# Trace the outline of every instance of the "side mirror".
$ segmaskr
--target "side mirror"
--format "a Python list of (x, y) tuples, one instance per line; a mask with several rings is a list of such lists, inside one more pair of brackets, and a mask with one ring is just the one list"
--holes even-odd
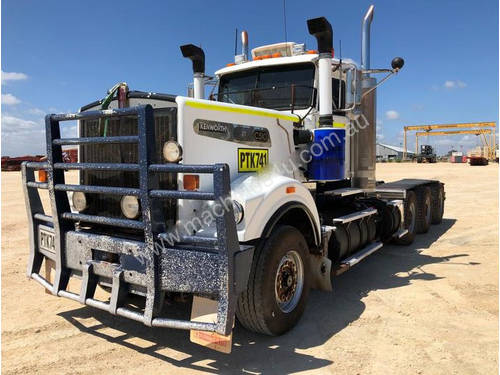
[(395, 70), (400, 70), (404, 65), (404, 59), (400, 57), (396, 57), (392, 60), (391, 65), (391, 67)]

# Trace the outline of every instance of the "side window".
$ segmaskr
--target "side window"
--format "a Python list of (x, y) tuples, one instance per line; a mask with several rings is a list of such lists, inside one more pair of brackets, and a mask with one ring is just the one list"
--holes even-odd
[[(339, 79), (333, 78), (332, 81), (332, 86), (333, 110), (346, 108), (345, 107), (345, 81), (340, 81)], [(339, 106), (339, 82), (341, 82), (341, 95), (340, 108)]]

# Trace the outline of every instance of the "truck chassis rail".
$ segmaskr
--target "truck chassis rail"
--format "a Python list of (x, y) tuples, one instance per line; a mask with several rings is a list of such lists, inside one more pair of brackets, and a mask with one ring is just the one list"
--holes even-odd
[[(233, 328), (237, 289), (246, 284), (253, 254), (253, 246), (239, 246), (230, 193), (229, 167), (225, 164), (206, 165), (154, 164), (155, 142), (153, 110), (150, 105), (120, 109), (81, 112), (76, 114), (46, 115), (47, 162), (25, 162), (22, 166), (23, 185), (29, 222), (30, 253), (27, 274), (55, 295), (67, 298), (121, 316), (141, 322), (148, 326), (211, 331), (227, 335)], [(227, 202), (223, 215), (216, 215), (217, 238), (182, 237), (182, 247), (175, 244), (158, 251), (157, 247), (166, 233), (165, 222), (160, 206), (152, 201), (172, 198)], [(133, 195), (139, 198), (142, 216), (140, 220), (134, 220), (82, 214), (71, 212), (67, 191), (77, 191), (100, 194)], [(199, 322), (166, 318), (159, 315), (163, 304), (162, 294), (166, 291), (196, 293), (210, 296), (219, 302), (216, 322)], [(93, 143), (136, 143), (138, 147), (138, 164), (103, 163), (63, 163), (61, 146)], [(60, 122), (87, 119), (99, 119), (137, 115), (139, 135), (89, 138), (61, 138)], [(139, 188), (109, 187), (65, 184), (64, 170), (80, 170), (85, 169), (139, 171)], [(158, 187), (158, 173), (198, 173), (213, 174), (214, 192), (163, 190)], [(75, 227), (75, 221), (142, 230), (144, 242), (85, 232)], [(143, 313), (126, 306), (129, 287), (144, 288), (146, 299)], [(94, 299), (96, 287), (101, 277), (111, 280), (112, 287), (109, 303)], [(39, 226), (54, 233), (54, 253), (47, 251), (39, 247)], [(41, 264), (46, 257), (55, 263), (55, 276), (52, 284), (40, 274)], [(93, 248), (119, 255), (121, 263), (113, 263), (92, 259)], [(38, 189), (48, 189), (52, 216), (45, 215)], [(67, 290), (71, 276), (81, 277), (81, 287), (79, 295)], [(45, 168), (49, 182), (36, 182), (34, 171)], [(141, 260), (142, 267), (136, 265)]]

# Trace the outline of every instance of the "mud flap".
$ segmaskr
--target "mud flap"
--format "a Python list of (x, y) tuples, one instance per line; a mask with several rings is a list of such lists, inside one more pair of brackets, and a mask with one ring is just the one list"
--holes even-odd
[(332, 263), (330, 259), (324, 256), (311, 254), (309, 257), (310, 271), (310, 276), (311, 288), (326, 291), (331, 291), (333, 290), (331, 282), (331, 267)]
[[(190, 330), (190, 341), (217, 351), (228, 354), (231, 353), (232, 345), (232, 332), (226, 336), (213, 332), (194, 330)], [(216, 323), (217, 319), (218, 302), (204, 297), (193, 296), (191, 316), (191, 321), (199, 322)]]

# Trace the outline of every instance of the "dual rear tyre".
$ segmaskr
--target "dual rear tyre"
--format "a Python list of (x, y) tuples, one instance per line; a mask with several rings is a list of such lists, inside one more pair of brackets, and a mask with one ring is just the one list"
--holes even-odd
[(419, 187), (413, 191), (407, 191), (405, 203), (405, 207), (404, 228), (408, 230), (407, 234), (396, 241), (397, 244), (408, 245), (412, 243), (417, 233), (427, 233), (431, 225), (441, 223), (444, 211), (444, 188), (442, 184), (426, 186)]
[(442, 222), (442, 218), (444, 213), (444, 202), (445, 198), (444, 193), (444, 187), (441, 183), (431, 189), (432, 198), (431, 215), (432, 216), (431, 221), (432, 224), (438, 224)]
[(431, 191), (430, 187), (424, 186), (416, 189), (417, 206), (416, 229), (417, 233), (427, 233), (430, 227), (432, 218), (432, 208), (431, 201), (432, 203)]

